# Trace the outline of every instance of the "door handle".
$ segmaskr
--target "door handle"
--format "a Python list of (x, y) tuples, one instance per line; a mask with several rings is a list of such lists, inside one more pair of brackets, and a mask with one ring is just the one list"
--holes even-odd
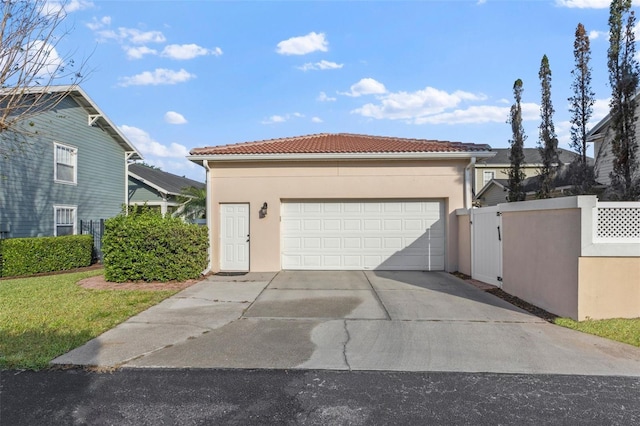
[(497, 227), (498, 233), (498, 238), (500, 242), (501, 240), (501, 233), (500, 226)]
[(246, 242), (250, 242), (250, 234), (247, 234), (247, 238)]

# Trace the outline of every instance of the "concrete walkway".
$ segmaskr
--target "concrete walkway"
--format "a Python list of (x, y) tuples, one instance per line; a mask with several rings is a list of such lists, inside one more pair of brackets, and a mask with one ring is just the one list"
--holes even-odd
[(351, 370), (434, 371), (640, 376), (640, 349), (552, 325), (447, 273), (357, 271), (335, 272), (299, 272), (285, 271), (277, 273), (254, 273), (232, 277), (212, 276), (140, 314), (82, 346), (56, 359), (52, 363), (114, 367), (317, 369)]

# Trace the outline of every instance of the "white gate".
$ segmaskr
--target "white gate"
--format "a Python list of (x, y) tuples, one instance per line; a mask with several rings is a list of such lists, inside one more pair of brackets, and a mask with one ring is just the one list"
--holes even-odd
[(502, 231), (501, 214), (497, 206), (489, 207), (471, 209), (470, 217), (471, 223), (472, 255), (472, 278), (486, 283), (502, 287)]

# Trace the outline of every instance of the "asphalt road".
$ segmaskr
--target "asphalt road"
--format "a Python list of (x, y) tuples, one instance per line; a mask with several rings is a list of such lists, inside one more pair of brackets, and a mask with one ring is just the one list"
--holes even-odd
[(627, 377), (499, 374), (305, 371), (277, 370), (186, 370), (128, 369), (102, 373), (74, 369), (67, 370), (32, 372), (0, 371), (0, 426), (37, 425), (249, 425), (268, 424), (291, 425), (466, 424), (480, 425), (513, 424), (536, 424), (625, 425), (640, 424), (640, 378)]

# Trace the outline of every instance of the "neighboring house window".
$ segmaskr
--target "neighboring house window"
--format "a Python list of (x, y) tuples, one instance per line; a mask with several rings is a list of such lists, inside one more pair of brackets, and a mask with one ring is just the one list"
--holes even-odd
[(76, 184), (77, 182), (77, 149), (73, 147), (62, 145), (63, 144), (54, 143), (54, 179), (56, 182)]
[(76, 216), (77, 206), (54, 206), (54, 236), (72, 235), (76, 235)]
[(495, 178), (495, 171), (483, 171), (483, 186), (488, 184), (491, 180)]

